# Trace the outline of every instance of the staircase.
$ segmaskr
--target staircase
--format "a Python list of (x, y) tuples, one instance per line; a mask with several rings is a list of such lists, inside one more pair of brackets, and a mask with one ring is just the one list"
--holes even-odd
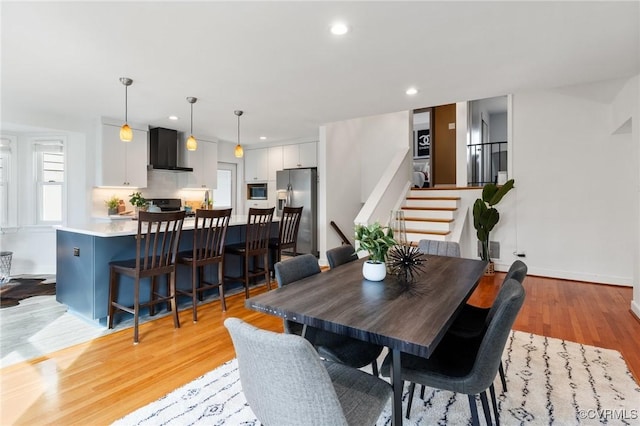
[(401, 209), (404, 213), (407, 239), (412, 245), (417, 245), (419, 240), (424, 239), (447, 241), (452, 240), (457, 218), (460, 217), (460, 206), (461, 198), (455, 195), (455, 191), (445, 191), (427, 188), (413, 188), (409, 192)]

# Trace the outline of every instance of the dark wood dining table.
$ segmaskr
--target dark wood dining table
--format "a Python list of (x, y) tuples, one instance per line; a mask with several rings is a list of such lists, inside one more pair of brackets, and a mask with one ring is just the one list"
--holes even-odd
[(266, 293), (246, 299), (245, 307), (293, 321), (388, 347), (392, 357), (391, 381), (394, 391), (392, 408), (394, 425), (402, 425), (402, 381), (400, 371), (400, 353), (404, 352), (429, 358), (458, 313), (477, 285), (487, 266), (487, 262), (479, 260), (429, 255), (425, 255), (422, 270), (413, 282), (408, 283), (389, 273), (383, 281), (375, 282), (365, 280), (362, 275), (363, 259), (306, 278)]

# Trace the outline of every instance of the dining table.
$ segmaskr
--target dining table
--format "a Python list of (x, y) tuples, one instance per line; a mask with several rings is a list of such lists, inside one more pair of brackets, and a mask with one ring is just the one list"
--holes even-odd
[(247, 299), (245, 304), (247, 308), (313, 327), (388, 347), (391, 355), (391, 384), (393, 388), (392, 425), (402, 425), (402, 405), (401, 352), (429, 358), (463, 306), (478, 284), (486, 269), (488, 262), (482, 260), (430, 255), (422, 255), (422, 261), (412, 279), (406, 279), (406, 274), (388, 273), (382, 281), (369, 281), (363, 278), (362, 269), (365, 258), (316, 274), (268, 292)]

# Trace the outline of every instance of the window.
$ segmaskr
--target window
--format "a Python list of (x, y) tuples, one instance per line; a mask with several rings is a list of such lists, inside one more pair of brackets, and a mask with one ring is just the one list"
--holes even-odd
[(9, 187), (11, 180), (12, 148), (10, 140), (3, 138), (0, 141), (0, 227), (7, 226), (9, 221)]
[(236, 173), (236, 165), (232, 163), (228, 163), (218, 162), (217, 179), (217, 188), (213, 190), (213, 194), (214, 206), (217, 208), (229, 208), (227, 207), (235, 208), (235, 191), (236, 185), (235, 181)]
[(37, 140), (34, 146), (34, 152), (36, 164), (36, 191), (37, 197), (36, 201), (37, 223), (41, 225), (62, 223), (63, 219), (64, 181), (65, 172), (63, 142), (60, 140)]

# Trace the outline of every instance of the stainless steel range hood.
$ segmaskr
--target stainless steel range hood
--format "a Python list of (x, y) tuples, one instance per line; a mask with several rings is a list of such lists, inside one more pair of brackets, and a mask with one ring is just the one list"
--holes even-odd
[(194, 168), (188, 167), (184, 167), (177, 164), (178, 156), (178, 135), (176, 130), (157, 127), (150, 129), (150, 169), (155, 170), (164, 170), (180, 172), (192, 172)]

